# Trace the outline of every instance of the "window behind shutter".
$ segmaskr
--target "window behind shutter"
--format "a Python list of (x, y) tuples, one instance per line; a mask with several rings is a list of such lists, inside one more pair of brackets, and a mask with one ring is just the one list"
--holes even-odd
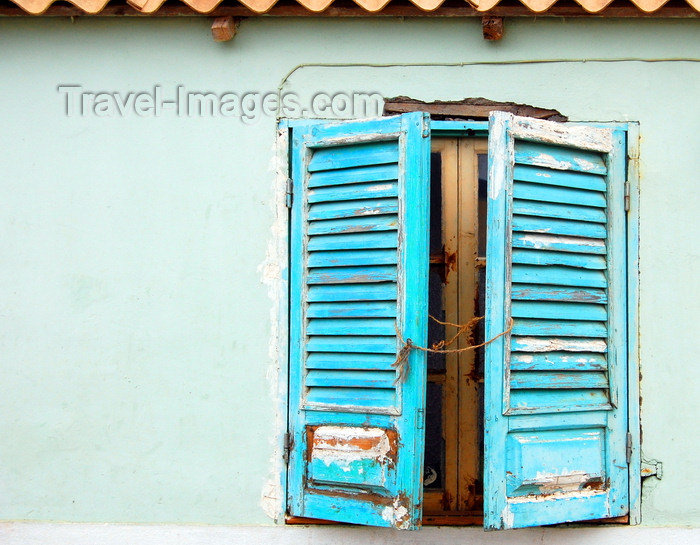
[(495, 113), (490, 120), (486, 338), (507, 330), (512, 321), (512, 332), (487, 345), (485, 371), (485, 527), (493, 529), (530, 526), (619, 516), (628, 513), (628, 469), (626, 459), (627, 404), (626, 387), (626, 268), (624, 191), (624, 134), (606, 129), (564, 125)]
[(427, 130), (429, 120), (419, 113), (372, 121), (310, 124), (293, 129), (292, 169), (294, 185), (291, 240), (290, 379), (290, 429), (291, 439), (288, 510), (291, 515), (369, 525), (410, 529), (419, 524), (422, 483), (424, 391), (426, 367), (424, 353), (413, 350), (405, 363), (395, 366), (401, 344), (397, 334), (418, 344), (425, 345), (427, 312), (429, 145)]

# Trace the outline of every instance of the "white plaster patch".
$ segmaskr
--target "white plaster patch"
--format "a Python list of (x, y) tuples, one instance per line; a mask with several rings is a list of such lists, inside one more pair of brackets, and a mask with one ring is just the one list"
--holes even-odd
[(398, 499), (394, 499), (393, 505), (385, 507), (382, 511), (382, 519), (399, 529), (406, 529), (410, 527), (409, 513), (405, 506), (401, 505)]
[(267, 288), (270, 305), (270, 332), (268, 348), (269, 363), (266, 371), (266, 375), (275, 411), (274, 416), (276, 433), (270, 438), (274, 447), (272, 456), (269, 463), (270, 473), (263, 484), (260, 504), (265, 513), (278, 522), (282, 520), (284, 512), (284, 493), (282, 480), (284, 473), (281, 450), (283, 434), (286, 430), (286, 393), (283, 386), (286, 381), (279, 378), (286, 368), (287, 354), (287, 331), (280, 325), (286, 322), (281, 315), (285, 307), (282, 303), (286, 301), (285, 278), (286, 274), (288, 218), (285, 200), (288, 165), (287, 156), (288, 135), (286, 130), (280, 130), (271, 151), (271, 159), (268, 170), (274, 173), (272, 184), (274, 219), (271, 226), (265, 261), (259, 265), (257, 270), (262, 282)]

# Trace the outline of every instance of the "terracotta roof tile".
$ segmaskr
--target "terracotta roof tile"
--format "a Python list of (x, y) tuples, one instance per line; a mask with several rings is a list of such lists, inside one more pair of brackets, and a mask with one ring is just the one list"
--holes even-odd
[[(29, 14), (42, 15), (56, 0), (10, 0)], [(103, 10), (110, 0), (67, 0), (72, 5), (88, 14), (97, 14)], [(180, 0), (196, 12), (205, 14), (214, 10), (224, 0)], [(257, 13), (265, 13), (275, 6), (278, 0), (238, 0), (239, 4)], [(142, 13), (156, 13), (166, 0), (127, 0), (129, 4)], [(556, 4), (557, 0), (521, 0), (519, 1), (534, 13), (543, 13)], [(356, 4), (369, 13), (381, 12), (391, 0), (353, 0)], [(586, 12), (597, 13), (606, 8), (613, 0), (575, 0)], [(629, 0), (643, 12), (648, 13), (654, 12), (666, 4), (670, 0)], [(322, 12), (335, 0), (296, 0), (300, 5), (313, 12)], [(479, 11), (488, 11), (497, 6), (502, 0), (465, 0), (465, 4)], [(445, 0), (409, 0), (417, 7), (427, 13), (440, 7)], [(700, 12), (700, 0), (685, 0), (694, 10)]]

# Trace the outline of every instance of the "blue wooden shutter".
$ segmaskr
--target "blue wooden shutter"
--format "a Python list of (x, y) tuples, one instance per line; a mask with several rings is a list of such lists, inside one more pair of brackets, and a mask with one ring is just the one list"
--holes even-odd
[(628, 464), (626, 460), (627, 413), (626, 376), (626, 267), (624, 189), (625, 173), (624, 134), (620, 131), (531, 120), (497, 112), (490, 118), (489, 159), (486, 338), (505, 332), (513, 319), (513, 330), (487, 346), (485, 360), (485, 527), (492, 529), (520, 527), (620, 516), (628, 513)]
[(370, 121), (311, 124), (293, 129), (292, 151), (293, 195), (291, 239), (290, 310), (290, 433), (292, 441), (289, 466), (288, 511), (291, 515), (369, 525), (413, 529), (419, 524), (421, 511), (426, 365), (424, 352), (412, 351), (405, 365), (393, 367), (401, 346), (396, 332), (422, 346), (426, 343), (428, 247), (429, 119), (419, 113)]

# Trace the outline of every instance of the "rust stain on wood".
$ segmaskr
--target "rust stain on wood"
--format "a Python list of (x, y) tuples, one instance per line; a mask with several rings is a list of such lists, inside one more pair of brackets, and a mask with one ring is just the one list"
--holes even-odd
[(429, 262), (435, 265), (444, 265), (441, 269), (437, 271), (442, 283), (446, 285), (450, 273), (457, 270), (458, 262), (458, 256), (457, 252), (448, 252), (443, 244), (441, 253), (437, 254), (431, 254)]
[(457, 270), (457, 252), (451, 252), (445, 251), (445, 278), (449, 277), (449, 273)]
[(451, 507), (453, 500), (452, 494), (447, 490), (445, 490), (442, 495), (440, 504), (443, 511), (449, 511)]
[(344, 426), (308, 426), (306, 430), (307, 436), (307, 460), (310, 461), (319, 450), (332, 451), (337, 451), (338, 453), (367, 452), (375, 451), (377, 459), (382, 458), (387, 458), (395, 462), (398, 450), (399, 437), (396, 430), (379, 428), (363, 428)]

